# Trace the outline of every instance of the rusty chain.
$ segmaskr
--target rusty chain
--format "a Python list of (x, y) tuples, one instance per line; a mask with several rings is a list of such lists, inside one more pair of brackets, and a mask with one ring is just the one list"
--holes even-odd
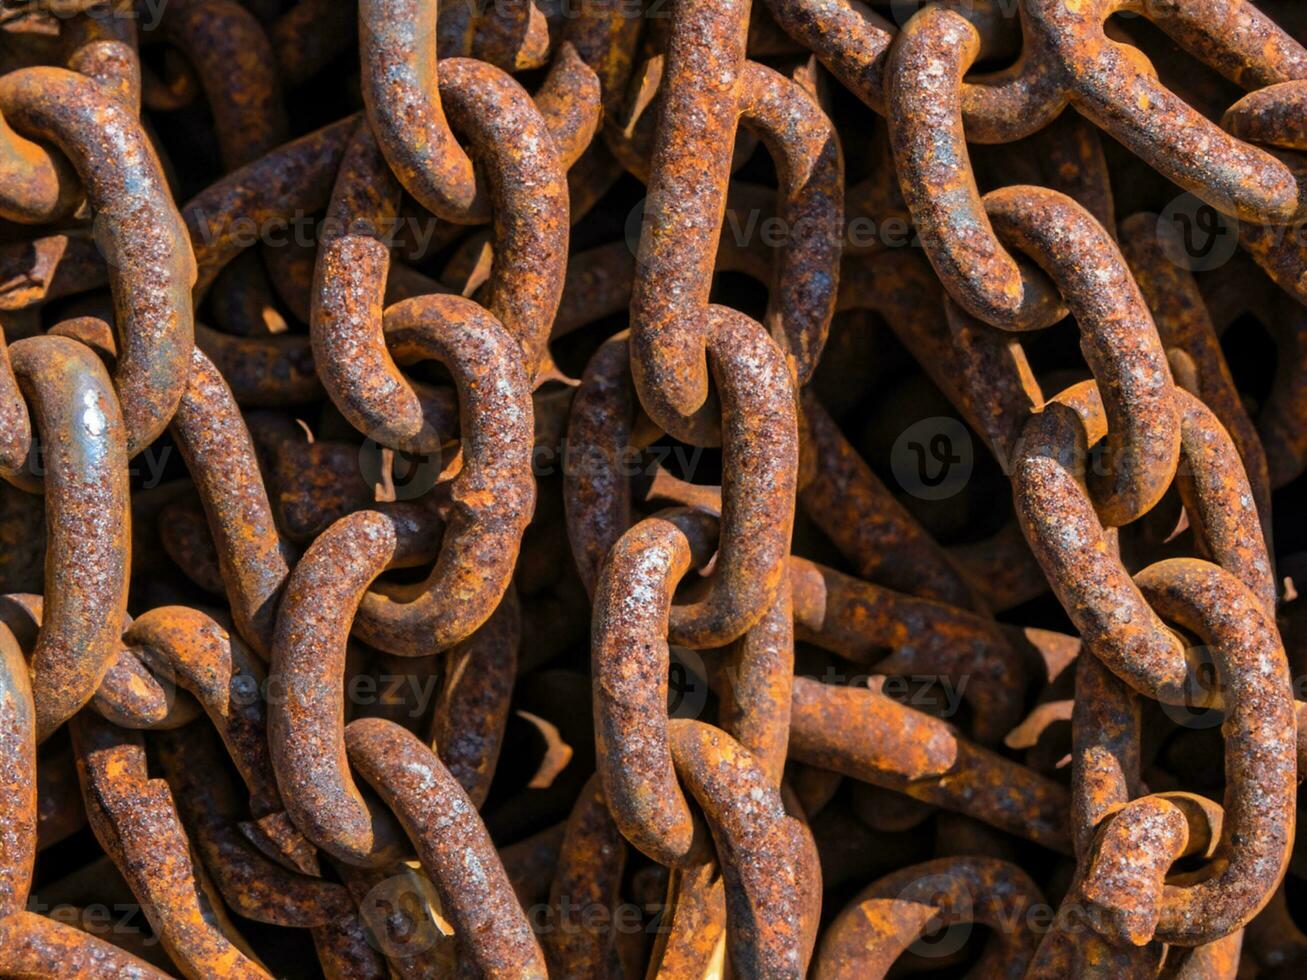
[(1307, 737), (1307, 292), (1307, 14), (1290, 0), (0, 0), (0, 976), (865, 978), (924, 971), (982, 977), (1287, 978), (1307, 967), (1296, 800)]

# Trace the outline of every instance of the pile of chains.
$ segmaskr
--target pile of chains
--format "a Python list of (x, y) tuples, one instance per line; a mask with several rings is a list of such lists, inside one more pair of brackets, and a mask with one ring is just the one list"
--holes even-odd
[(1307, 969), (1306, 852), (1294, 840), (1307, 655), (1307, 220), (1307, 5), (1284, 0), (0, 0), (0, 975), (30, 977), (870, 978), (915, 972), (982, 977), (1289, 977)]

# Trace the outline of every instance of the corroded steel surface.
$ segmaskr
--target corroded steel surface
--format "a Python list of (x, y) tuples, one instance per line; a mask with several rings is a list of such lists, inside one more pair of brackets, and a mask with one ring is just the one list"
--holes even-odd
[(1283, 977), (1307, 968), (1296, 801), (1307, 733), (1307, 15), (1282, 0), (0, 0), (0, 975), (25, 976), (868, 978), (926, 972), (983, 977)]

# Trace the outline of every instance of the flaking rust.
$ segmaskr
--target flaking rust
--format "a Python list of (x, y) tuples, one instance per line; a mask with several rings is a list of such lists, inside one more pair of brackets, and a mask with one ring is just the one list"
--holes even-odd
[(1307, 966), (1296, 827), (1307, 645), (1301, 494), (1307, 461), (1307, 19), (1290, 0), (874, 0), (515, 0), (488, 4), (413, 0), (0, 0), (0, 975), (31, 977), (871, 978), (925, 970), (982, 977), (1280, 977)]

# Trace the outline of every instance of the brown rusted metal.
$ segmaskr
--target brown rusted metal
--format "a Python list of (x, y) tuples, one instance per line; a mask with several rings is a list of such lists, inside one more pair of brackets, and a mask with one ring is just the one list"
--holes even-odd
[(189, 976), (203, 976), (215, 972), (242, 977), (267, 977), (267, 973), (240, 948), (244, 945), (212, 896), (202, 866), (194, 865), (185, 835), (166, 784), (148, 779), (143, 739), (84, 713), (71, 726), (89, 818), (99, 840), (123, 873), (168, 952)]
[(54, 141), (77, 168), (96, 216), (96, 236), (108, 263), (121, 349), (114, 381), (122, 401), (129, 455), (134, 455), (159, 435), (176, 409), (189, 371), (189, 355), (193, 340), (193, 314), (188, 293), (195, 276), (195, 262), (176, 206), (168, 196), (157, 156), (131, 110), (84, 76), (58, 68), (38, 68), (0, 76), (0, 110), (9, 122), (34, 135)]
[[(0, 974), (27, 976), (264, 976), (875, 977), (927, 970), (1009, 977), (1280, 977), (1305, 962), (1296, 797), (1307, 760), (1302, 475), (1307, 466), (1306, 19), (1290, 0), (763, 0), (444, 0), (173, 0), (0, 0), (0, 834)], [(101, 903), (130, 906), (139, 926), (96, 922)]]
[(290, 554), (277, 531), (251, 439), (232, 394), (221, 374), (201, 351), (196, 348), (187, 388), (172, 424), (172, 433), (194, 479), (216, 545), (218, 562), (233, 615), (244, 638), (264, 657), (269, 656), (278, 599), (287, 579)]
[(1067, 796), (1063, 787), (998, 755), (966, 741), (944, 723), (896, 703), (878, 691), (824, 685), (798, 677), (795, 682), (790, 748), (791, 758), (890, 788), (915, 798), (960, 811), (1056, 850), (1069, 850), (1069, 836), (1066, 821)]
[(963, 134), (961, 79), (981, 53), (981, 35), (965, 18), (934, 3), (910, 20), (895, 40), (886, 67), (889, 129), (903, 194), (928, 256), (945, 287), (960, 305), (986, 322), (1014, 329), (1046, 327), (1066, 313), (1049, 283), (1007, 252), (995, 234), (976, 185)]
[(346, 741), (351, 760), (397, 815), (438, 891), (459, 941), (461, 958), (491, 977), (546, 977), (545, 958), (529, 927), (484, 828), (464, 792), (431, 750), (405, 729), (380, 719), (359, 719), (346, 728)]
[(38, 808), (36, 776), (36, 726), (30, 678), (22, 652), (11, 631), (6, 627), (0, 630), (0, 671), (0, 707), (3, 711), (3, 776), (0, 780), (0, 815), (8, 829), (0, 840), (0, 920), (24, 909), (30, 888), (37, 846)]
[(130, 531), (125, 424), (108, 375), (91, 350), (72, 340), (52, 337), (23, 340), (10, 347), (9, 356), (18, 384), (31, 401), (35, 413), (34, 428), (42, 441), (47, 525), (54, 539), (49, 543), (45, 591), (50, 597), (32, 655), (38, 739), (43, 741), (92, 697), (116, 648), (126, 610)]
[(1019, 867), (993, 859), (977, 857), (957, 859), (947, 858), (908, 867), (876, 881), (856, 895), (831, 925), (820, 950), (814, 975), (822, 980), (884, 974), (922, 932), (969, 922), (986, 925), (994, 930), (994, 938), (975, 969), (991, 977), (1023, 977), (1035, 947), (1037, 935), (1029, 919), (1030, 908), (1043, 900), (1039, 889)]

